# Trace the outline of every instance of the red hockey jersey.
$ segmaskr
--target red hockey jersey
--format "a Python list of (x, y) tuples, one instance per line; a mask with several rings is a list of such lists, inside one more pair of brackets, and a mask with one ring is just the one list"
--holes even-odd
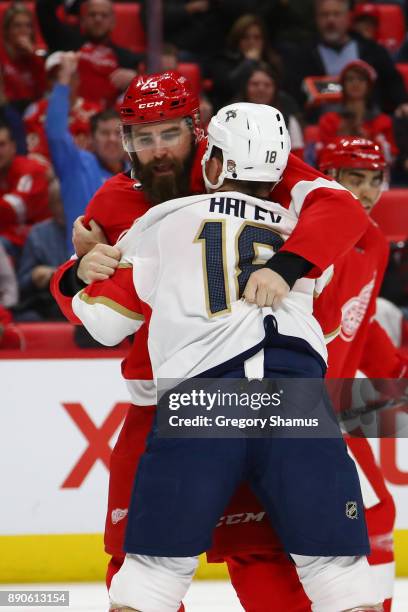
[(118, 59), (113, 49), (109, 46), (102, 44), (95, 44), (87, 41), (81, 48), (79, 52), (79, 58), (78, 69), (80, 81), (79, 88), (79, 94), (86, 99), (106, 107), (114, 106), (116, 100), (120, 92), (113, 84), (110, 79), (110, 75), (119, 67)]
[[(44, 98), (34, 103), (26, 110), (23, 118), (27, 136), (27, 146), (29, 154), (35, 154), (49, 160), (50, 156), (47, 139), (44, 126), (48, 105), (48, 99)], [(72, 135), (77, 136), (90, 134), (90, 117), (102, 110), (101, 105), (93, 102), (87, 101), (82, 98), (77, 98), (70, 112), (69, 119), (69, 128)]]
[(27, 54), (27, 56), (16, 58), (12, 58), (3, 47), (0, 47), (0, 56), (1, 74), (4, 84), (4, 93), (6, 97), (11, 103), (20, 100), (36, 100), (44, 95), (46, 87), (46, 79), (44, 63), (44, 57), (33, 54)]
[(397, 378), (403, 374), (404, 364), (387, 334), (374, 318), (376, 309), (376, 302), (381, 286), (388, 259), (389, 250), (385, 237), (375, 223), (370, 220), (370, 225), (364, 235), (351, 250), (335, 262), (333, 279), (322, 294), (315, 300), (314, 313), (320, 324), (327, 339), (336, 336), (328, 345), (328, 367), (327, 376), (331, 378), (354, 378), (358, 369), (371, 378)]

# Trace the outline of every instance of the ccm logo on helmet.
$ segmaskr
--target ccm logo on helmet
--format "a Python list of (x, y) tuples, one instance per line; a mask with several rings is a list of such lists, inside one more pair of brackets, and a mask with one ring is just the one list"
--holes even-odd
[(150, 108), (160, 106), (163, 104), (163, 101), (156, 101), (158, 102), (141, 103), (139, 106), (140, 109), (145, 108)]

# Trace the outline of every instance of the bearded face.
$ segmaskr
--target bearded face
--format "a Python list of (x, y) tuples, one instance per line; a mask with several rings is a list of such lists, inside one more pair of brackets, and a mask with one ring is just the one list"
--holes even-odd
[(184, 160), (169, 156), (158, 160), (154, 159), (142, 165), (136, 158), (134, 165), (136, 174), (142, 185), (148, 199), (152, 206), (171, 199), (187, 196), (190, 192), (190, 175), (194, 154), (192, 149)]
[(133, 125), (124, 132), (124, 145), (132, 160), (134, 173), (141, 182), (148, 198), (152, 206), (167, 200), (188, 195), (190, 184), (190, 173), (192, 165), (194, 152), (194, 140), (191, 127), (185, 119), (178, 119), (149, 124)]

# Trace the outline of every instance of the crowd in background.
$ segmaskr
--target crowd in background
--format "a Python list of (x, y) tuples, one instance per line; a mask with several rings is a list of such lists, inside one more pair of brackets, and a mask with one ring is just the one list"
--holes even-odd
[[(39, 321), (63, 318), (49, 292), (49, 283), (54, 270), (72, 254), (71, 230), (74, 219), (83, 212), (90, 198), (109, 176), (128, 169), (118, 129), (118, 107), (123, 92), (136, 75), (147, 70), (145, 53), (117, 46), (110, 37), (115, 26), (113, 3), (109, 0), (37, 0), (33, 3), (9, 2), (2, 12), (0, 56), (0, 332), (8, 321)], [(372, 10), (363, 10), (366, 3), (343, 0), (164, 0), (163, 5), (163, 29), (162, 70), (177, 69), (193, 64), (198, 78), (201, 114), (204, 126), (219, 107), (238, 100), (274, 105), (285, 115), (294, 153), (314, 165), (323, 145), (337, 135), (357, 135), (374, 139), (382, 146), (390, 166), (389, 185), (408, 187), (408, 94), (399, 65), (408, 64), (408, 38), (385, 46), (378, 43), (378, 14)], [(408, 22), (408, 0), (380, 3), (397, 5)], [(142, 24), (146, 31), (148, 0), (140, 2)]]

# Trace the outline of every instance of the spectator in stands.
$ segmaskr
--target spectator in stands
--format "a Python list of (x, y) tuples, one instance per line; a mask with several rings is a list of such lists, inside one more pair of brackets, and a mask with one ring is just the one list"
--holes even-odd
[(63, 208), (58, 180), (54, 178), (50, 183), (49, 190), (49, 207), (52, 214), (52, 218), (34, 225), (27, 238), (22, 254), (18, 271), (18, 280), (21, 297), (20, 303), (15, 312), (15, 320), (40, 320), (59, 319), (63, 318), (58, 307), (49, 290), (50, 279), (56, 268), (66, 261), (68, 255), (65, 238), (65, 228)]
[(261, 62), (253, 66), (253, 67), (245, 80), (237, 97), (237, 100), (274, 106), (280, 110), (284, 116), (287, 125), (291, 140), (291, 152), (303, 158), (304, 140), (301, 125), (299, 119), (300, 115), (298, 106), (292, 97), (279, 89), (277, 73), (267, 64)]
[(408, 38), (406, 38), (405, 42), (404, 42), (399, 51), (397, 55), (396, 60), (398, 62), (404, 63), (408, 63)]
[(6, 308), (11, 308), (18, 302), (18, 288), (17, 281), (13, 265), (8, 255), (0, 243), (0, 305)]
[(396, 112), (400, 115), (408, 115), (408, 99), (402, 78), (394, 66), (388, 52), (376, 42), (365, 39), (354, 33), (349, 33), (349, 27), (351, 15), (348, 0), (316, 0), (316, 21), (319, 37), (312, 45), (299, 47), (295, 54), (288, 54), (286, 68), (286, 87), (302, 104), (305, 99), (301, 90), (303, 79), (307, 76), (339, 75), (342, 69), (352, 60), (362, 59), (374, 67), (378, 76), (374, 92), (375, 100), (385, 112)]
[(400, 151), (393, 169), (392, 176), (392, 182), (393, 186), (400, 185), (398, 186), (408, 187), (408, 119), (404, 117), (396, 119), (394, 125), (397, 144)]
[(67, 230), (67, 243), (69, 251), (72, 252), (71, 229), (76, 218), (83, 213), (88, 202), (105, 180), (115, 174), (121, 172), (125, 169), (124, 155), (119, 129), (118, 114), (113, 110), (106, 110), (91, 117), (92, 152), (80, 149), (75, 143), (69, 129), (69, 116), (71, 91), (70, 84), (77, 67), (77, 55), (72, 52), (62, 53), (61, 68), (58, 74), (58, 80), (50, 95), (45, 126), (52, 161), (56, 172), (61, 184), (61, 190)]
[(37, 13), (42, 33), (50, 51), (63, 50), (80, 50), (78, 70), (80, 77), (79, 94), (87, 100), (103, 104), (108, 107), (113, 105), (117, 97), (127, 86), (137, 73), (138, 65), (143, 56), (114, 44), (110, 38), (115, 23), (114, 18), (113, 3), (109, 0), (87, 0), (81, 5), (80, 26), (73, 26), (62, 22), (57, 15), (57, 10), (61, 0), (37, 0)]
[(229, 102), (237, 93), (242, 84), (248, 77), (254, 67), (260, 61), (268, 63), (279, 72), (281, 65), (279, 57), (271, 48), (269, 44), (264, 23), (257, 15), (247, 14), (239, 18), (234, 24), (227, 38), (225, 51), (214, 63), (212, 74), (214, 79), (215, 101), (217, 107), (221, 107)]
[[(178, 50), (174, 45), (169, 44), (165, 44), (162, 49), (161, 60), (161, 71), (179, 71)], [(210, 100), (200, 89), (199, 93), (201, 126), (204, 130), (206, 129), (214, 111), (213, 106)]]
[[(408, 4), (407, 0), (370, 0), (369, 4), (396, 4), (400, 5), (404, 10), (405, 7), (408, 16)], [(367, 0), (354, 0), (353, 5), (355, 6), (359, 4), (368, 4)]]
[(376, 36), (378, 27), (378, 18), (375, 14), (371, 13), (362, 13), (353, 17), (352, 26), (352, 31), (358, 34), (362, 37), (371, 40), (376, 40)]
[[(71, 77), (70, 88), (70, 101), (69, 128), (76, 145), (88, 151), (91, 145), (90, 122), (91, 117), (102, 110), (101, 105), (86, 100), (78, 95), (78, 75), (75, 71)], [(24, 123), (26, 128), (29, 157), (36, 159), (47, 164), (51, 161), (44, 125), (48, 106), (48, 96), (32, 104), (26, 111), (24, 115)], [(48, 57), (45, 65), (47, 73), (48, 84), (50, 91), (58, 79), (58, 75), (61, 68), (62, 52), (55, 52)]]
[(340, 77), (343, 92), (341, 104), (334, 107), (332, 112), (327, 112), (320, 117), (319, 124), (320, 137), (323, 144), (327, 144), (337, 136), (358, 136), (378, 142), (382, 147), (386, 159), (389, 164), (399, 152), (394, 137), (392, 119), (381, 111), (373, 102), (372, 95), (377, 76), (375, 70), (368, 64), (361, 60), (355, 60), (346, 65), (342, 71)]
[(314, 10), (314, 0), (264, 0), (259, 7), (259, 13), (268, 27), (269, 39), (281, 50), (287, 49), (288, 44), (310, 41), (313, 37), (315, 33)]
[(162, 48), (161, 59), (161, 71), (171, 71), (178, 70), (178, 66), (179, 62), (178, 57), (178, 51), (175, 45), (165, 43)]
[(0, 124), (5, 123), (9, 125), (16, 143), (17, 155), (24, 155), (27, 153), (26, 136), (24, 125), (21, 115), (11, 104), (9, 104), (5, 96), (3, 79), (0, 69)]
[(17, 2), (10, 5), (4, 15), (2, 27), (3, 32), (2, 43), (0, 50), (0, 61), (5, 97), (21, 112), (33, 101), (41, 97), (45, 91), (45, 80), (44, 59), (43, 55), (38, 55), (35, 46), (34, 22), (33, 15), (28, 7), (22, 2)]
[(49, 217), (48, 200), (48, 178), (47, 171), (43, 165), (34, 160), (21, 156), (16, 156), (16, 145), (10, 127), (6, 124), (0, 124), (0, 241), (8, 254), (17, 259), (29, 230), (33, 224)]
[[(199, 62), (205, 76), (207, 76), (210, 63), (217, 53), (222, 51), (225, 36), (236, 18), (243, 14), (256, 10), (259, 0), (205, 0), (166, 0), (163, 4), (163, 18), (164, 40), (175, 45), (179, 51), (179, 60), (186, 62)], [(142, 18), (145, 29), (147, 30), (147, 11), (149, 0), (141, 0)]]

